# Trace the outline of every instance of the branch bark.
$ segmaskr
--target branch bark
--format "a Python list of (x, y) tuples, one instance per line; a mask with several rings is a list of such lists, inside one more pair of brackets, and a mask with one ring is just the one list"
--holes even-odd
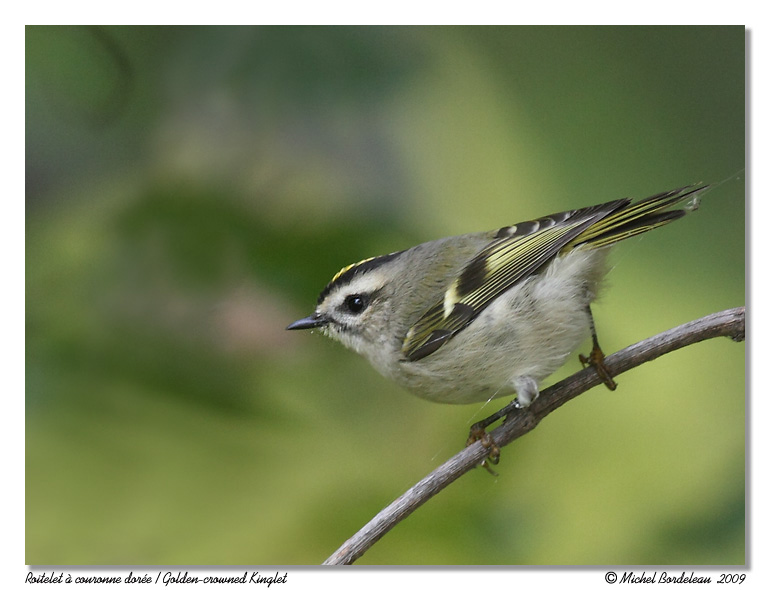
[[(324, 565), (350, 565), (399, 522), (428, 500), (461, 476), (475, 467), (488, 456), (489, 450), (479, 441), (467, 447), (429, 474), (383, 510), (323, 562)], [(725, 335), (738, 343), (745, 339), (745, 306), (712, 314), (672, 329), (632, 345), (605, 358), (604, 363), (612, 375), (616, 376), (630, 369), (670, 352), (701, 341)], [(544, 390), (531, 406), (513, 413), (498, 427), (490, 433), (496, 445), (501, 448), (535, 428), (543, 418), (570, 400), (602, 382), (595, 369), (589, 367)]]

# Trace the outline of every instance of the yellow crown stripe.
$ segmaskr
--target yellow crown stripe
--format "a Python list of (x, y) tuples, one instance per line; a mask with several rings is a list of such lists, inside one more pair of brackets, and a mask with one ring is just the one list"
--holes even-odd
[(378, 257), (370, 257), (365, 259), (364, 259), (354, 263), (346, 266), (339, 270), (333, 277), (330, 282), (332, 283), (338, 279), (341, 276), (351, 269), (371, 261)]

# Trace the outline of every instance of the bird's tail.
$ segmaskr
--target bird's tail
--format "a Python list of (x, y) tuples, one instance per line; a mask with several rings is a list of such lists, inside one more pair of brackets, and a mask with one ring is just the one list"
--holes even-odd
[[(579, 247), (592, 249), (606, 247), (625, 239), (648, 231), (669, 223), (697, 209), (703, 192), (708, 189), (710, 185), (692, 185), (655, 195), (636, 202), (631, 201), (596, 223), (588, 227), (565, 246), (566, 250)], [(677, 209), (670, 208), (684, 202), (684, 207)]]

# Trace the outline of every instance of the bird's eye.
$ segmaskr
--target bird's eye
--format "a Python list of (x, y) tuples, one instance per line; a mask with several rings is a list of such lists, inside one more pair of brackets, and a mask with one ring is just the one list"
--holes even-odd
[(362, 313), (367, 307), (369, 302), (367, 295), (356, 294), (346, 297), (343, 304), (346, 310), (356, 315)]

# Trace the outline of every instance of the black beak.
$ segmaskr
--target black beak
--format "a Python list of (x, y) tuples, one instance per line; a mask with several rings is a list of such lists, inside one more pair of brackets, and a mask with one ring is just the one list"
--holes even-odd
[(287, 326), (286, 330), (295, 330), (319, 328), (327, 324), (328, 320), (315, 313), (310, 316), (296, 321)]

